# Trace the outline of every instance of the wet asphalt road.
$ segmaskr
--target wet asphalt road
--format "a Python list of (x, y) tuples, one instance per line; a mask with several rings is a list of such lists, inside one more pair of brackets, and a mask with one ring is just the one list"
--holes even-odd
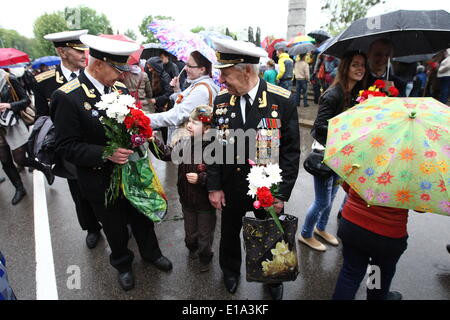
[[(240, 285), (235, 295), (228, 294), (222, 283), (222, 274), (218, 265), (218, 247), (220, 235), (220, 214), (218, 221), (214, 246), (215, 254), (211, 271), (199, 274), (197, 260), (190, 260), (184, 244), (184, 229), (176, 186), (176, 165), (155, 160), (154, 164), (169, 198), (169, 211), (166, 221), (156, 226), (156, 231), (163, 254), (173, 261), (174, 269), (167, 274), (141, 260), (133, 238), (128, 245), (135, 252), (134, 268), (136, 279), (136, 288), (126, 293), (121, 290), (117, 282), (117, 272), (109, 264), (109, 248), (104, 236), (95, 249), (89, 250), (85, 244), (85, 233), (81, 231), (77, 221), (74, 206), (65, 180), (57, 178), (52, 186), (45, 185), (59, 300), (95, 300), (100, 299), (123, 300), (139, 299), (204, 300), (216, 299), (225, 300), (261, 300), (270, 298), (260, 283), (248, 283), (245, 279), (245, 267), (243, 263)], [(423, 299), (450, 300), (450, 256), (444, 247), (450, 242), (450, 218), (432, 214), (410, 213), (408, 248), (399, 261), (391, 289), (402, 292), (404, 299)], [(10, 204), (14, 189), (8, 180), (0, 185), (0, 248), (6, 257), (10, 281), (19, 299), (36, 299), (36, 270), (33, 214), (33, 174), (23, 171), (21, 175), (29, 195), (16, 207)], [(297, 243), (300, 273), (296, 281), (285, 283), (284, 298), (292, 300), (330, 300), (342, 262), (341, 247), (329, 247), (325, 253), (319, 253)], [(290, 201), (286, 206), (286, 212), (298, 217), (300, 229), (307, 210), (313, 199), (313, 183), (312, 178), (302, 167)], [(79, 266), (81, 273), (81, 289), (68, 289), (67, 282), (70, 276), (67, 272), (70, 266)], [(331, 234), (336, 234), (337, 228), (336, 214), (345, 194), (341, 189), (336, 198), (327, 229)], [(309, 129), (301, 128), (302, 162), (311, 145)], [(365, 289), (362, 285), (356, 298), (365, 300)], [(0, 177), (5, 174), (0, 169)]]

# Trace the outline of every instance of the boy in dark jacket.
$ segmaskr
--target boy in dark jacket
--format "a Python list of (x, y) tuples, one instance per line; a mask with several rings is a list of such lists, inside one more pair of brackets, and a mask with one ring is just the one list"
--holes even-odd
[[(200, 148), (195, 148), (195, 144), (198, 141), (202, 143), (202, 155), (207, 143), (203, 143), (203, 134), (209, 129), (212, 116), (212, 107), (205, 105), (199, 105), (191, 114), (189, 120), (185, 124), (185, 128), (178, 130), (185, 133), (181, 138), (174, 142), (171, 146), (163, 144), (161, 141), (154, 137), (155, 143), (159, 150), (156, 149), (153, 144), (150, 144), (150, 148), (153, 154), (159, 159), (165, 161), (172, 161), (172, 150), (181, 148), (182, 151), (191, 150), (189, 159), (183, 156), (183, 160), (178, 167), (178, 180), (177, 185), (184, 218), (185, 234), (185, 243), (190, 252), (189, 256), (193, 259), (199, 258), (200, 262), (200, 272), (205, 272), (209, 270), (209, 266), (213, 256), (212, 247), (216, 222), (216, 210), (210, 203), (206, 186), (207, 176), (205, 163), (196, 163), (195, 158), (203, 159), (203, 157), (195, 156), (195, 151)], [(180, 132), (175, 132), (174, 136), (176, 136)]]

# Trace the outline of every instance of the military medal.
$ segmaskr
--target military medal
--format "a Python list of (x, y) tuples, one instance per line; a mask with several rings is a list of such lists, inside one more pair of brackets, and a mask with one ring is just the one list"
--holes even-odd
[(278, 108), (278, 105), (272, 105), (272, 112), (271, 114), (273, 118), (277, 118), (278, 116), (278, 111), (277, 113)]
[(98, 117), (99, 115), (98, 111), (96, 110), (92, 110), (92, 116), (94, 117)]
[(231, 112), (231, 118), (235, 118), (236, 116), (237, 115), (233, 112), (232, 114)]
[(90, 111), (92, 108), (92, 107), (88, 102), (84, 102), (84, 107), (86, 111)]

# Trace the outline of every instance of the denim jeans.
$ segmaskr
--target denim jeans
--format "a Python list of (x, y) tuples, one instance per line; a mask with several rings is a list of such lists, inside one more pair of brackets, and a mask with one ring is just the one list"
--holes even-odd
[(314, 228), (317, 223), (317, 229), (321, 231), (325, 230), (334, 199), (338, 190), (339, 186), (337, 183), (338, 179), (338, 175), (334, 174), (331, 177), (326, 179), (314, 176), (314, 182), (315, 198), (313, 203), (308, 210), (301, 234), (305, 238), (312, 238)]
[(450, 88), (450, 76), (445, 76), (447, 77), (443, 77), (439, 78), (440, 84), (440, 96), (439, 101), (445, 104), (447, 104), (449, 96)]
[[(358, 226), (342, 218), (339, 225), (338, 236), (342, 240), (343, 265), (338, 278), (333, 296), (333, 300), (353, 300), (360, 285), (366, 274), (369, 265), (376, 266), (379, 268), (379, 279), (378, 283), (379, 287), (367, 287), (367, 300), (384, 300), (390, 289), (391, 283), (396, 271), (396, 266), (401, 256), (407, 247), (407, 237), (397, 239), (385, 237), (374, 233)], [(374, 273), (369, 276), (375, 278), (375, 282), (371, 279), (370, 283), (376, 285), (377, 283), (376, 276), (377, 278), (376, 268)]]
[(296, 93), (295, 98), (296, 106), (300, 106), (301, 95), (302, 96), (303, 96), (304, 105), (305, 107), (308, 106), (307, 95), (308, 81), (306, 80), (301, 80), (297, 79), (296, 82)]
[(283, 88), (287, 90), (290, 90), (290, 87), (292, 83), (292, 80), (288, 79), (284, 80), (280, 80), (278, 85)]

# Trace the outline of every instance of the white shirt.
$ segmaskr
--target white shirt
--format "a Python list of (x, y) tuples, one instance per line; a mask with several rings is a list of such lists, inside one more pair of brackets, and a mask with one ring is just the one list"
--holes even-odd
[(85, 69), (84, 73), (89, 80), (95, 87), (99, 92), (100, 94), (104, 94), (104, 85), (99, 82), (99, 81), (94, 78), (88, 73), (87, 69)]
[(71, 81), (72, 80), (71, 77), (72, 72), (76, 74), (76, 77), (78, 77), (80, 73), (80, 70), (75, 71), (71, 71), (64, 66), (62, 62), (60, 65), (63, 74), (67, 81)]
[[(258, 79), (256, 86), (247, 93), (250, 97), (249, 99), (252, 106), (255, 99), (259, 88), (260, 80)], [(241, 112), (243, 121), (244, 125), (246, 121), (245, 108), (246, 110), (246, 100), (244, 96), (241, 96), (240, 99)]]

